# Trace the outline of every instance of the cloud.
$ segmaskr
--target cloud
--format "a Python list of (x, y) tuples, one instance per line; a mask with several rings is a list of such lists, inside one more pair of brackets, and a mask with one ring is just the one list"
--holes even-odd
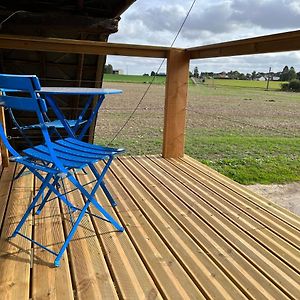
[[(226, 1), (210, 1), (209, 4), (203, 5), (203, 1), (197, 1), (187, 21), (182, 30), (181, 37), (186, 40), (202, 39), (214, 35), (229, 34), (244, 31), (246, 35), (249, 31), (254, 32), (256, 28), (262, 28), (270, 30), (278, 29), (282, 30), (295, 28), (299, 28), (300, 12), (300, 6), (299, 1), (283, 0), (230, 0)], [(162, 35), (170, 37), (174, 37), (183, 21), (191, 3), (173, 1), (172, 4), (157, 4), (155, 0), (152, 6), (142, 7), (142, 3), (146, 1), (139, 0), (141, 7), (133, 7), (134, 9), (129, 9), (126, 15), (126, 23), (129, 30), (128, 35), (141, 34), (145, 40), (153, 39), (162, 41), (165, 39), (159, 39), (158, 36)]]
[(250, 1), (238, 0), (234, 0), (231, 4), (232, 12), (232, 20), (237, 22), (241, 24), (246, 24), (258, 26), (268, 29), (280, 29), (295, 28), (299, 27), (300, 11), (300, 4), (294, 1), (280, 0), (254, 0)]
[[(210, 44), (287, 31), (300, 28), (300, 0), (213, 0), (209, 1), (197, 0), (197, 1), (174, 46), (184, 48)], [(122, 16), (119, 26), (119, 32), (110, 36), (110, 41), (125, 43), (144, 44), (170, 46), (193, 1), (171, 0), (138, 0)], [(235, 69), (244, 72), (249, 72), (253, 70), (266, 71), (270, 65), (276, 71), (280, 71), (285, 65), (294, 66), (300, 72), (299, 54), (291, 53), (284, 53), (214, 59), (201, 60), (199, 67), (208, 71), (227, 71)], [(118, 64), (118, 68), (123, 68), (127, 64), (130, 73), (135, 74), (148, 73), (160, 63), (156, 60), (151, 60), (143, 64), (131, 58), (116, 59), (111, 57), (110, 60)], [(199, 63), (193, 60), (192, 65)]]

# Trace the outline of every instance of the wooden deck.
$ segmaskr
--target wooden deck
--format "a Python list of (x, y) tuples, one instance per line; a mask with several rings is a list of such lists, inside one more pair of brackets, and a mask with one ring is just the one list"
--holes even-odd
[[(107, 184), (118, 201), (118, 206), (112, 209), (100, 191), (96, 196), (109, 212), (125, 226), (126, 231), (122, 233), (114, 232), (110, 223), (86, 216), (66, 252), (59, 268), (54, 268), (52, 264), (54, 257), (19, 236), (9, 241), (5, 240), (15, 227), (38, 185), (30, 174), (12, 182), (13, 175), (19, 167), (12, 164), (3, 171), (0, 181), (0, 214), (1, 230), (0, 253), (0, 299), (141, 299), (300, 299), (300, 217), (249, 191), (225, 177), (188, 157), (177, 160), (166, 160), (159, 157), (124, 157), (115, 161), (107, 178)], [(55, 200), (47, 204), (41, 215), (32, 217), (25, 225), (22, 231), (57, 251), (70, 227), (64, 207)], [(79, 193), (74, 193), (71, 198), (77, 205), (84, 201)], [(81, 181), (85, 182), (92, 176), (80, 174)]]

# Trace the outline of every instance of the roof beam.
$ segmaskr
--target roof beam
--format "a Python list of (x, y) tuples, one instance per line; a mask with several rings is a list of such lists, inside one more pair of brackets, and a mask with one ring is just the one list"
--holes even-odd
[(0, 48), (5, 49), (15, 49), (37, 51), (57, 52), (70, 53), (84, 54), (107, 55), (117, 55), (130, 56), (143, 57), (166, 58), (170, 48), (168, 47), (149, 46), (145, 45), (123, 44), (111, 43), (95, 41), (89, 41), (66, 39), (21, 36), (13, 35), (0, 35)]
[[(85, 54), (108, 55), (116, 55), (142, 57), (166, 58), (171, 48), (167, 47), (142, 45), (126, 44), (112, 43), (93, 41), (89, 41), (66, 39), (38, 37), (34, 37), (11, 35), (0, 35), (0, 48), (7, 49), (15, 49), (37, 51), (42, 51)], [(190, 59), (196, 59), (231, 56), (256, 54), (278, 52), (300, 50), (300, 30), (276, 34), (257, 37), (227, 42), (184, 49), (176, 49), (184, 51), (189, 55)]]
[(196, 47), (186, 49), (187, 53), (189, 54), (191, 59), (199, 59), (215, 57), (220, 57), (242, 55), (256, 54), (278, 52), (300, 50), (300, 30), (294, 31), (276, 34), (257, 37), (233, 41), (215, 44)]

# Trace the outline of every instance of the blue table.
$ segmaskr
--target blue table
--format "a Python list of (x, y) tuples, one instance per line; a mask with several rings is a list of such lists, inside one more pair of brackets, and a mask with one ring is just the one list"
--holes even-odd
[[(92, 123), (96, 116), (100, 107), (104, 100), (106, 95), (119, 94), (123, 92), (120, 90), (97, 88), (71, 87), (41, 87), (41, 89), (35, 91), (45, 98), (49, 105), (53, 110), (55, 114), (62, 124), (66, 130), (70, 137), (76, 138), (82, 140), (88, 129)], [(55, 100), (55, 95), (84, 95), (88, 96), (87, 101), (83, 109), (77, 119), (75, 126), (71, 128), (60, 108)], [(79, 127), (82, 121), (85, 114), (92, 103), (93, 99), (96, 95), (97, 99), (96, 104), (92, 109), (92, 112), (78, 136), (76, 137), (75, 134)]]

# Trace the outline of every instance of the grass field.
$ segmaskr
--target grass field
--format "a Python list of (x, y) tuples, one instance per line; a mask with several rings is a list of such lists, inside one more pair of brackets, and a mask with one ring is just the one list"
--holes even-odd
[[(230, 84), (226, 86), (208, 84), (195, 86), (190, 85), (189, 92), (189, 102), (187, 114), (186, 149), (187, 154), (203, 162), (222, 173), (243, 184), (262, 183), (286, 183), (300, 180), (300, 94), (283, 92), (274, 90), (266, 91), (262, 88), (244, 87), (232, 87), (230, 81), (224, 80)], [(164, 90), (164, 85), (158, 84), (152, 86), (134, 116), (112, 144), (127, 148), (127, 154), (136, 155), (161, 153), (163, 120)], [(147, 86), (142, 84), (117, 82), (106, 82), (104, 87), (120, 88), (124, 91), (122, 95), (109, 97), (100, 111), (97, 131), (96, 142), (108, 143), (123, 124), (141, 98)]]
[[(209, 86), (214, 86), (218, 87), (222, 86), (236, 88), (249, 88), (266, 89), (267, 85), (267, 82), (265, 81), (242, 80), (240, 80), (220, 79), (207, 79), (204, 84), (204, 85)], [(281, 84), (285, 82), (275, 81), (271, 81), (270, 80), (268, 89), (271, 90), (280, 90), (281, 88)]]
[[(147, 76), (133, 75), (129, 75), (109, 74), (104, 74), (104, 82), (113, 82), (132, 83), (148, 83), (152, 82), (153, 78), (153, 76)], [(164, 76), (157, 76), (156, 78), (155, 76), (153, 83), (158, 84), (165, 84), (166, 77)]]
[[(266, 89), (267, 83), (266, 81), (239, 80), (219, 79), (207, 79), (203, 85), (209, 87), (220, 87), (220, 86), (236, 88), (249, 88)], [(110, 74), (104, 74), (104, 82), (109, 82), (132, 83), (149, 83), (153, 80), (154, 84), (165, 84), (166, 78), (165, 76), (158, 76), (153, 79), (153, 77), (153, 76), (128, 75)], [(282, 82), (276, 81), (269, 81), (269, 90), (280, 90)], [(193, 85), (192, 80), (188, 84)]]

